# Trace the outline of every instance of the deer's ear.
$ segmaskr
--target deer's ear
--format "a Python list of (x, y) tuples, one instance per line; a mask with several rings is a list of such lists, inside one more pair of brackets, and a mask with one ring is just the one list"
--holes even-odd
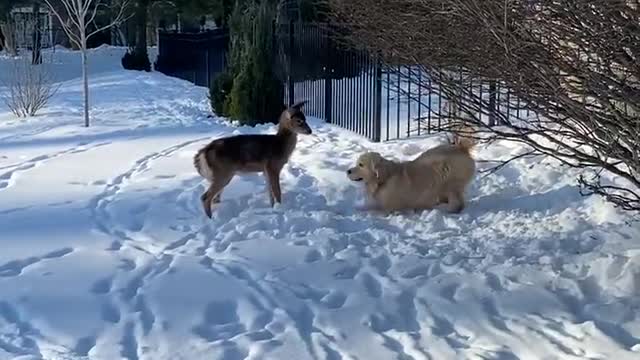
[(302, 111), (304, 107), (304, 106), (308, 101), (309, 100), (305, 100), (297, 102), (290, 106), (290, 108), (295, 110)]

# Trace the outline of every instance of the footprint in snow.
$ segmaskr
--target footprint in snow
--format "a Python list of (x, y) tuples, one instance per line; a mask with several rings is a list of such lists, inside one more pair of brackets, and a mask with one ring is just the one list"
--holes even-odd
[(338, 309), (343, 307), (347, 299), (347, 295), (340, 291), (333, 291), (321, 299), (321, 303), (323, 303), (327, 308), (332, 309)]
[(366, 291), (368, 295), (374, 298), (379, 298), (382, 294), (382, 287), (379, 281), (372, 276), (372, 275), (368, 273), (364, 273), (360, 276), (360, 280)]
[(320, 252), (319, 251), (314, 249), (315, 250), (311, 250), (305, 255), (304, 262), (307, 263), (312, 263), (317, 261), (321, 259), (322, 256)]
[(96, 281), (92, 286), (90, 290), (91, 292), (92, 293), (98, 295), (105, 294), (111, 291), (112, 283), (112, 278), (107, 278)]

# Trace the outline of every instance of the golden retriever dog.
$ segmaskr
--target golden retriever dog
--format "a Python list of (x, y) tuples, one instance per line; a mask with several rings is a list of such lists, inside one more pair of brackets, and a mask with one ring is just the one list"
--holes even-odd
[(366, 187), (366, 192), (373, 208), (385, 211), (416, 210), (432, 209), (442, 203), (446, 203), (448, 212), (459, 213), (465, 208), (464, 191), (474, 177), (476, 170), (476, 164), (470, 153), (476, 142), (469, 138), (455, 136), (450, 143), (440, 145), (424, 152), (414, 160), (402, 162), (398, 162), (386, 159), (376, 152), (368, 152), (363, 154), (358, 158), (356, 166), (347, 171), (348, 178), (353, 181), (363, 181)]

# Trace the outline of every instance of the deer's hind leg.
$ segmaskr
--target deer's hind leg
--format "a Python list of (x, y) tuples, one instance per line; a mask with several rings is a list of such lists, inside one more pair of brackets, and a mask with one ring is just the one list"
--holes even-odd
[(213, 181), (209, 187), (206, 192), (201, 195), (201, 199), (205, 214), (210, 218), (212, 217), (212, 212), (211, 208), (213, 203), (220, 203), (220, 196), (225, 186), (230, 182), (235, 173), (231, 172), (218, 171), (215, 176)]

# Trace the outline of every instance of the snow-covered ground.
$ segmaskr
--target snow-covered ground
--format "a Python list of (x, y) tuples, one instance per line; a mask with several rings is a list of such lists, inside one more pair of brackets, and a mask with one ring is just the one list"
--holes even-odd
[[(228, 187), (211, 221), (202, 214), (199, 198), (205, 186), (192, 167), (192, 154), (212, 138), (238, 133), (272, 132), (274, 127), (238, 128), (208, 116), (207, 90), (157, 73), (128, 72), (120, 69), (121, 49), (103, 48), (91, 52), (92, 128), (82, 128), (78, 54), (60, 50), (55, 55), (62, 86), (49, 107), (34, 119), (17, 120), (0, 104), (0, 359), (362, 359), (640, 359), (640, 225), (597, 197), (580, 197), (575, 186), (575, 172), (553, 164), (517, 160), (495, 175), (476, 179), (469, 190), (469, 207), (459, 216), (436, 211), (405, 215), (366, 214), (354, 209), (363, 196), (359, 187), (346, 179), (345, 171), (362, 151), (373, 149), (396, 159), (408, 159), (443, 140), (439, 137), (375, 144), (338, 128), (312, 120), (314, 135), (302, 137), (292, 159), (283, 172), (283, 205), (271, 209), (261, 175), (237, 177)], [(516, 145), (503, 143), (477, 149), (477, 159), (496, 159), (522, 150)], [(0, 59), (0, 71), (8, 59)]]

